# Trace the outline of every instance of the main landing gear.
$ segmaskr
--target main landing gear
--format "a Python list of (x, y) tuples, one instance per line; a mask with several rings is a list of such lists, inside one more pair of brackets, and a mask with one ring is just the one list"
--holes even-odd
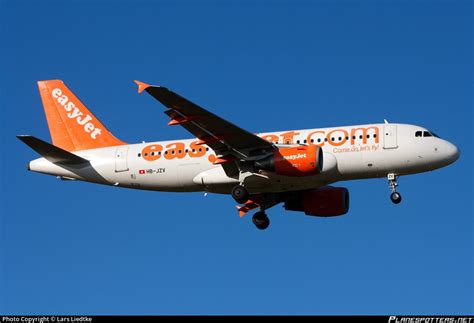
[(259, 211), (254, 214), (252, 218), (252, 221), (259, 230), (264, 230), (269, 227), (270, 221), (268, 217), (264, 211)]
[(387, 175), (387, 178), (389, 186), (391, 193), (390, 197), (391, 201), (395, 204), (399, 204), (402, 200), (402, 198), (401, 194), (397, 192), (398, 182), (397, 184), (398, 176), (393, 173), (391, 173)]
[(241, 185), (237, 185), (232, 189), (231, 194), (235, 201), (240, 204), (247, 202), (249, 198), (249, 193), (245, 187)]
[[(242, 185), (237, 185), (231, 190), (231, 194), (235, 201), (240, 204), (248, 204), (245, 202), (249, 202), (251, 206), (250, 210), (258, 206), (260, 207), (260, 211), (256, 212), (252, 217), (252, 221), (256, 227), (260, 230), (265, 230), (270, 225), (270, 221), (266, 213), (264, 212), (265, 208), (271, 207), (276, 204), (273, 200), (265, 202), (265, 200), (259, 201), (257, 205), (254, 201), (249, 201), (250, 195), (247, 189)], [(244, 212), (246, 212), (250, 209), (248, 209)]]

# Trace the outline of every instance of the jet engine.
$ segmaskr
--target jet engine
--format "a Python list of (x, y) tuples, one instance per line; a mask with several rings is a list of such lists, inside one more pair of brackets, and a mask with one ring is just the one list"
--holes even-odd
[(332, 187), (325, 187), (317, 189), (299, 192), (296, 197), (285, 202), (284, 206), (286, 210), (303, 212), (307, 215), (325, 217), (339, 216), (347, 213), (349, 209), (349, 193), (346, 188)]
[(320, 146), (313, 145), (307, 145), (309, 146), (286, 147), (278, 148), (280, 149), (274, 151), (274, 154), (256, 162), (256, 168), (262, 170), (274, 172), (279, 175), (288, 176), (309, 176), (321, 173), (323, 166), (323, 152)]

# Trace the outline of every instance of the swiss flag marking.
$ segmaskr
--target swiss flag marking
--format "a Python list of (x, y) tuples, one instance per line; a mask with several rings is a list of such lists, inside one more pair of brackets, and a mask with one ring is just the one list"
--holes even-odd
[(139, 174), (145, 174), (145, 170), (139, 170)]

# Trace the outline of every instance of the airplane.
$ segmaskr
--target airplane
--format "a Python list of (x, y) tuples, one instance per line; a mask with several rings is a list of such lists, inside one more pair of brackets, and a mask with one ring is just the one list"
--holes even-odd
[(230, 194), (237, 203), (237, 210), (241, 217), (251, 210), (257, 209), (251, 220), (260, 231), (265, 229), (271, 224), (265, 210), (281, 203), (286, 210), (302, 212), (311, 216), (329, 217), (344, 215), (349, 211), (349, 193), (346, 188), (332, 186), (335, 182), (387, 177), (392, 203), (399, 204), (403, 198), (397, 189), (399, 176), (431, 171), (451, 164), (459, 158), (460, 153), (457, 147), (424, 127), (406, 124), (384, 123), (316, 129), (281, 131), (254, 134), (218, 116), (164, 87), (151, 85), (135, 80), (139, 93), (146, 92), (167, 108), (164, 112), (170, 119), (168, 125), (180, 125), (196, 138), (191, 139), (129, 144), (115, 137), (60, 80), (37, 81), (53, 144), (29, 135), (16, 136), (43, 157), (28, 162), (27, 170), (56, 176), (63, 180), (77, 180), (126, 188), (160, 191)]

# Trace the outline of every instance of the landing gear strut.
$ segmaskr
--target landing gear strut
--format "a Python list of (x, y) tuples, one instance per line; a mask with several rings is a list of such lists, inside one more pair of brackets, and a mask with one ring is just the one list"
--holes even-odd
[(387, 178), (389, 186), (391, 193), (390, 197), (391, 201), (395, 204), (399, 204), (402, 200), (402, 198), (401, 194), (397, 192), (398, 182), (397, 184), (398, 176), (393, 173), (391, 173), (387, 175)]
[(264, 230), (269, 226), (270, 222), (269, 218), (268, 217), (264, 211), (259, 211), (254, 214), (252, 218), (252, 221), (258, 229), (263, 230)]
[(237, 185), (232, 189), (231, 194), (235, 201), (240, 204), (247, 202), (249, 198), (249, 193), (245, 187), (241, 185)]

